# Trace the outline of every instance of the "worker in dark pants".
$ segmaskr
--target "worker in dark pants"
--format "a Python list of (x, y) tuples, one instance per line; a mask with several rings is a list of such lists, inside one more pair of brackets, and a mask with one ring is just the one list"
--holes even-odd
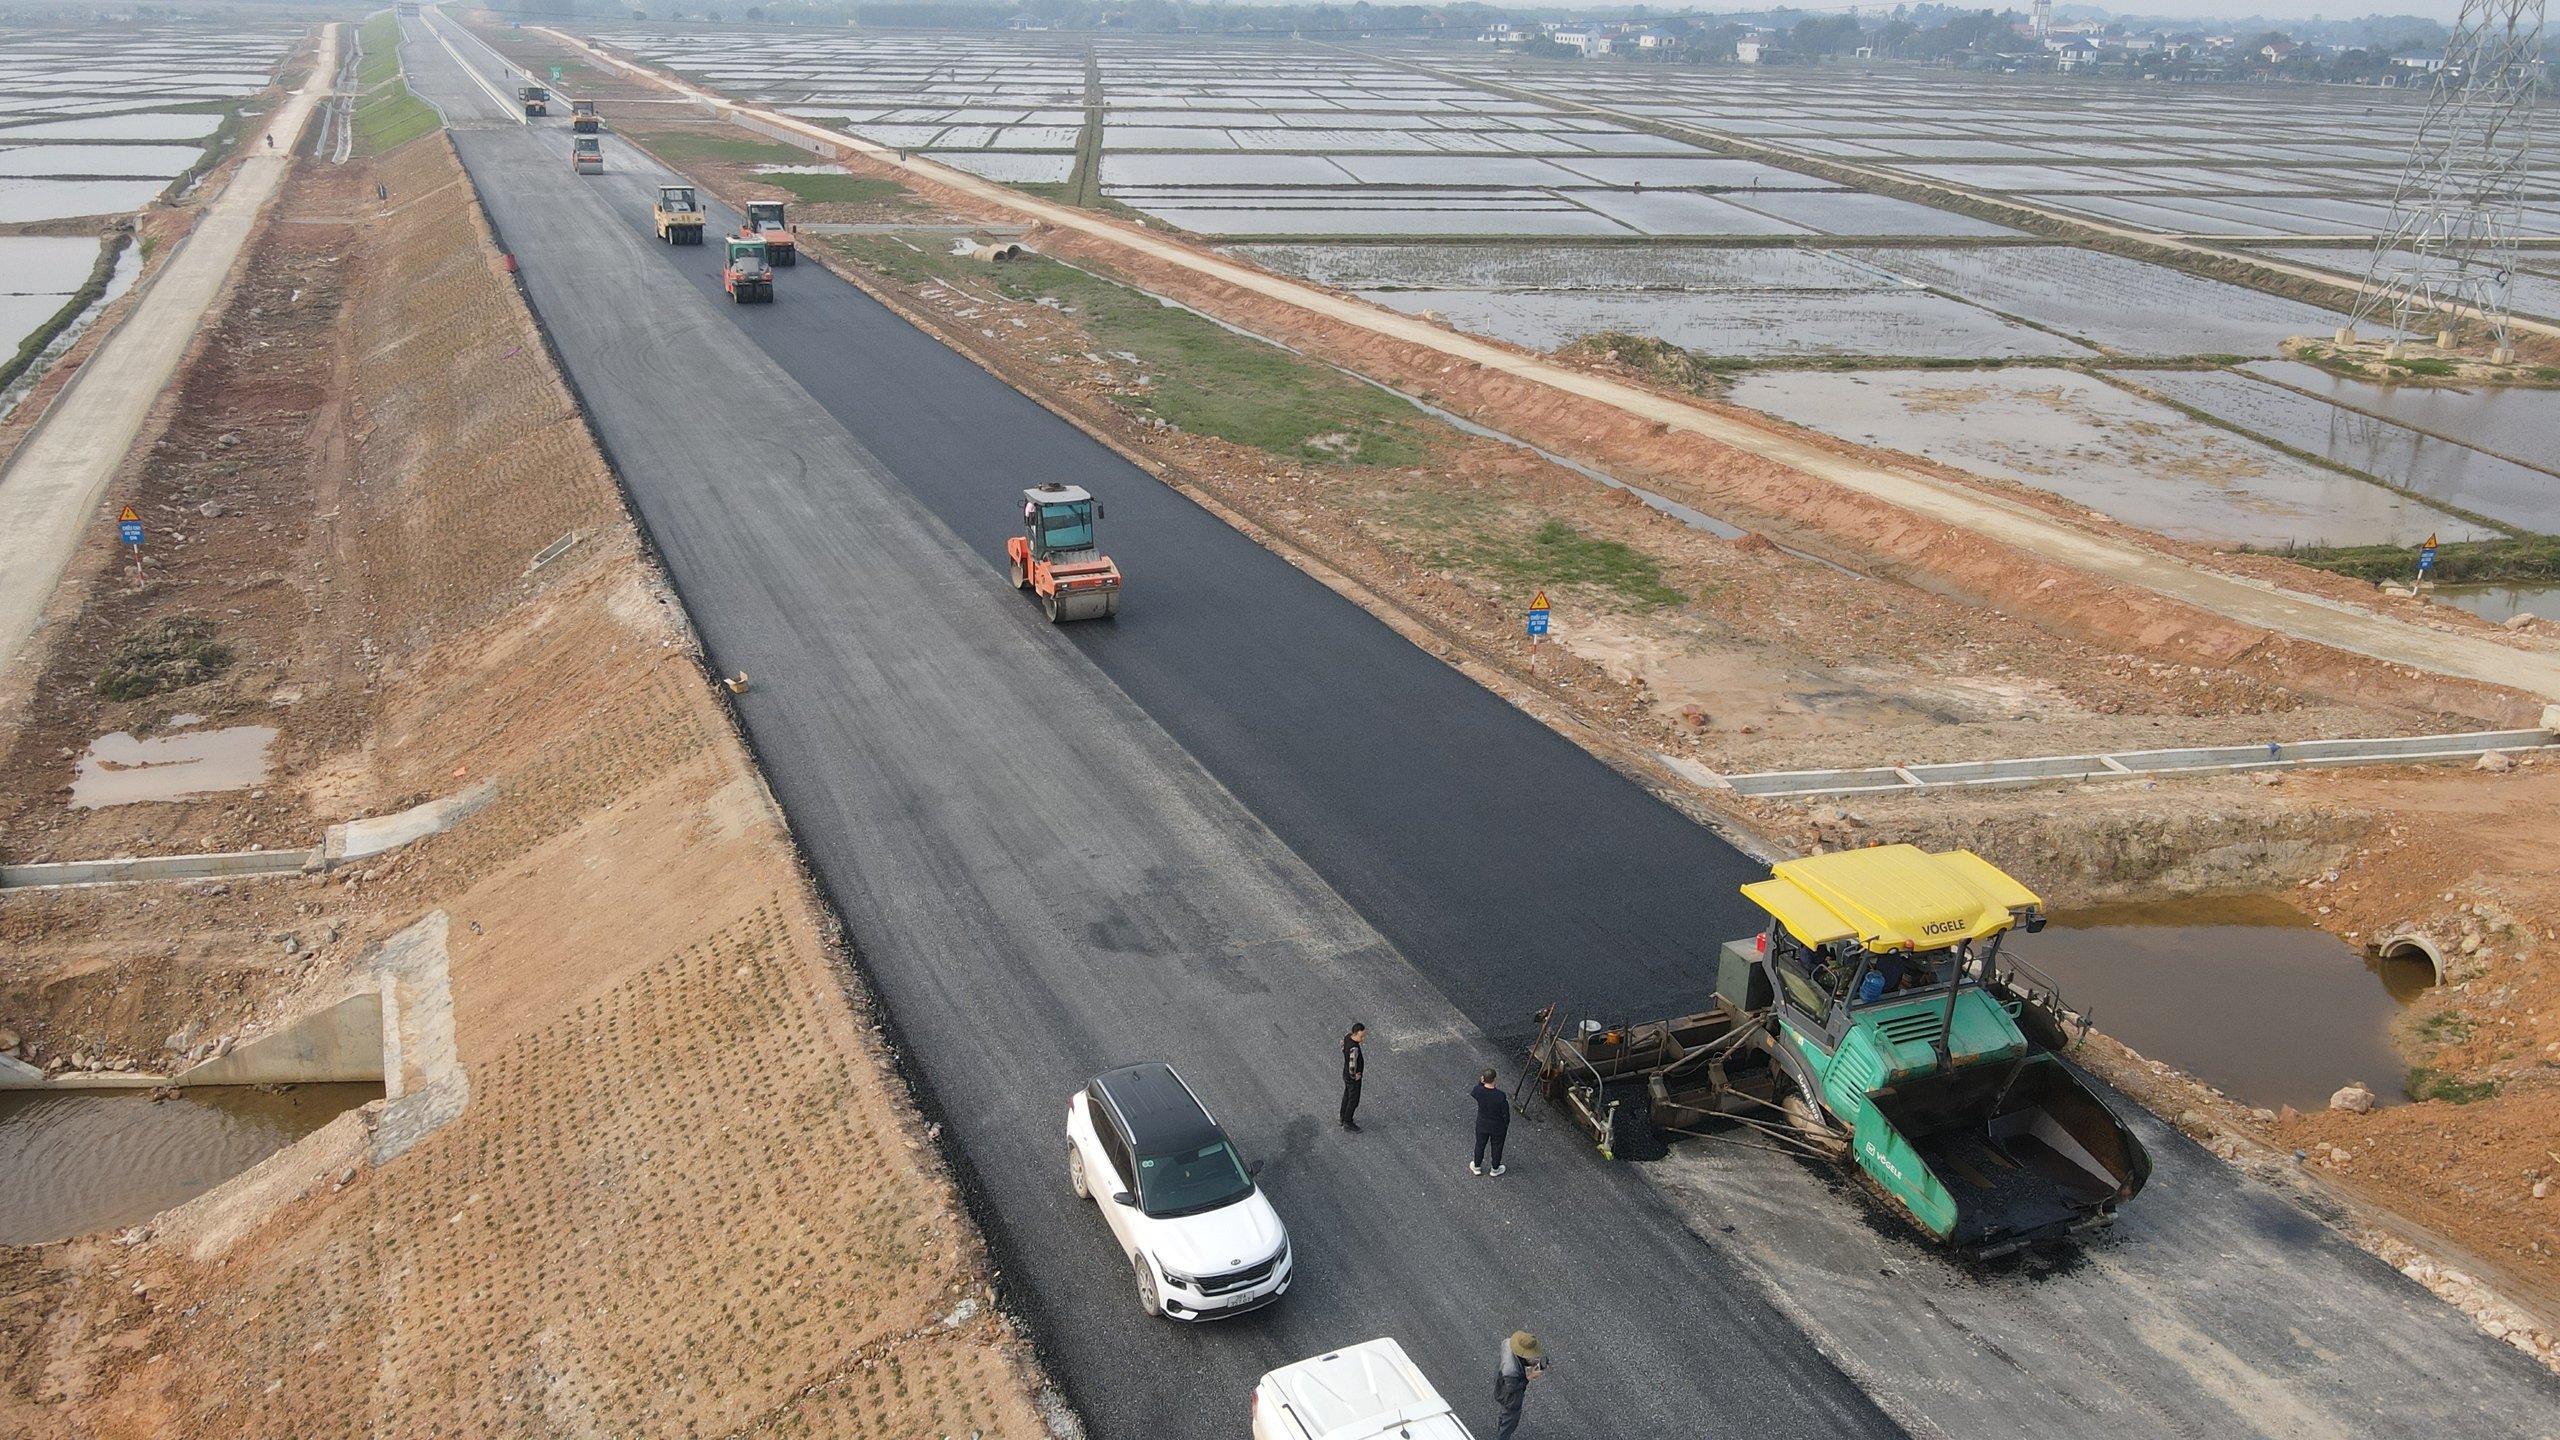
[(1513, 1440), (1519, 1424), (1530, 1381), (1543, 1374), (1545, 1363), (1542, 1349), (1536, 1337), (1528, 1331), (1518, 1331), (1509, 1337), (1501, 1349), (1495, 1394), (1497, 1409), (1495, 1440)]
[(1341, 1127), (1354, 1133), (1360, 1130), (1355, 1117), (1360, 1101), (1365, 1068), (1364, 1042), (1365, 1038), (1365, 1024), (1355, 1022), (1342, 1041), (1342, 1072), (1343, 1090), (1339, 1114)]
[[(1504, 1175), (1503, 1153), (1510, 1115), (1508, 1098), (1497, 1084), (1498, 1072), (1488, 1067), (1469, 1093), (1476, 1106), (1474, 1155), (1469, 1167), (1472, 1174), (1497, 1176)], [(1490, 1169), (1486, 1169), (1489, 1151)]]

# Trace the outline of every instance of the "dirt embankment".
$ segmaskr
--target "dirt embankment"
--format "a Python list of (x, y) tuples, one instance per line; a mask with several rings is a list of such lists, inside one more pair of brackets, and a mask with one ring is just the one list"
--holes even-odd
[[(76, 567), (35, 712), (9, 715), (11, 826), (54, 855), (97, 844), (160, 852), (245, 836), (305, 843), (323, 822), (493, 780), (498, 798), (449, 833), (329, 876), (0, 897), (0, 1018), (39, 1063), (74, 1049), (161, 1063), (179, 1025), (243, 1033), (368, 974), (374, 943), (436, 913), (446, 917), (454, 1058), (469, 1086), (461, 1111), (393, 1159), (299, 1148), (128, 1235), (0, 1252), (0, 1428), (29, 1436), (793, 1433), (874, 1436), (1043, 1434), (1031, 1359), (991, 1304), (986, 1259), (861, 1002), (861, 990), (603, 466), (496, 256), (445, 141), (431, 137), (374, 163), (298, 175), (137, 480), (192, 512), (163, 569), (131, 588), (103, 541)], [(59, 788), (86, 737), (135, 717), (127, 703), (267, 720), (283, 731), (264, 791), (63, 815)], [(83, 700), (100, 641), (167, 616), (206, 617), (236, 656), (221, 676), (136, 703)]]

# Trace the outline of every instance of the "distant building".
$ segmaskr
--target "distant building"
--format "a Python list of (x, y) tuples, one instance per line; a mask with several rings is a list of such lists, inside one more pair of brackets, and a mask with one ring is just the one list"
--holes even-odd
[(2390, 66), (2431, 74), (2443, 70), (2445, 62), (2443, 52), (2436, 50), (2412, 50), (2393, 55), (2389, 60)]
[(2052, 47), (2056, 68), (2063, 71), (2073, 71), (2094, 66), (2103, 54), (2099, 48), (2085, 39), (2074, 37)]
[(1648, 50), (1675, 48), (1680, 43), (1678, 35), (1657, 27), (1646, 26), (1621, 34), (1619, 38), (1622, 43), (1632, 43), (1637, 49)]
[(1760, 65), (1774, 60), (1777, 49), (1776, 42), (1766, 37), (1755, 35), (1736, 41), (1735, 53), (1737, 62), (1748, 65)]
[(1609, 54), (1612, 49), (1612, 37), (1593, 29), (1584, 28), (1558, 29), (1551, 37), (1555, 43), (1577, 50), (1587, 56)]
[(1508, 22), (1497, 22), (1488, 26), (1478, 39), (1486, 43), (1522, 43), (1528, 38), (1528, 32)]

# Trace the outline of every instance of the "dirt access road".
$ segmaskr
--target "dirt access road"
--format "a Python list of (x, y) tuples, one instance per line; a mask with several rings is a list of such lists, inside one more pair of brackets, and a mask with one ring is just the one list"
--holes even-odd
[[(1432, 1169), (1436, 1077), (1457, 1077), (1560, 983), (1663, 1004), (1705, 972), (1695, 937), (1739, 929), (1740, 916), (1694, 913), (1684, 954), (1655, 955), (1650, 936), (1718, 871), (1701, 832), (1665, 831), (1650, 797), (1432, 661), (823, 273), (788, 273), (773, 308), (724, 305), (706, 257), (650, 243), (646, 199), (663, 172), (616, 144), (605, 176), (564, 190), (565, 136), (490, 119), (460, 139), (466, 157), (720, 664), (759, 677), (743, 709), (776, 783), (978, 1178), (985, 1215), (1053, 1365), (1099, 1434), (1158, 1433), (1292, 1350), (1386, 1329), (1406, 1339), (1444, 1384), (1464, 1384), (1479, 1315), (1531, 1305), (1590, 1367), (1548, 1401), (1593, 1434), (1670, 1427), (1720, 1412), (1772, 1429), (1875, 1423), (1805, 1360), (1885, 1366), (1866, 1338), (1812, 1314), (1776, 1321), (1771, 1290), (1733, 1288), (1731, 1247), (1809, 1255), (1833, 1244), (1782, 1217), (1819, 1209), (1860, 1227), (1859, 1203), (1783, 1160), (1750, 1179), (1779, 1218), (1698, 1225), (1666, 1246), (1664, 1194), (1641, 1173), (1598, 1167), (1556, 1126), (1522, 1132), (1522, 1164), (1493, 1202), (1454, 1165)], [(2230, 1371), (2338, 1431), (2419, 1435), (2451, 1416), (2493, 1434), (2548, 1401), (2549, 1379), (2293, 1209), (2245, 1197), (2211, 1157), (2165, 1144), (2139, 1260), (2048, 1301), (2136, 1360), (2028, 1385), (2002, 1356), (2038, 1352), (2055, 1310), (2004, 1301), (2036, 1276), (1976, 1276), (1965, 1374), (1882, 1391), (1897, 1422), (1930, 1433), (2034, 1433), (2116, 1412), (2165, 1429), (2282, 1433)], [(1301, 1233), (1302, 1289), (1252, 1324), (1181, 1336), (1131, 1329), (1115, 1260), (1056, 1180), (1054, 1095), (1103, 1058), (1160, 1052), (1208, 1077), (1229, 1123), (1272, 1161), (1271, 1189)], [(1033, 470), (1100, 488), (1135, 598), (1116, 625), (1050, 631), (998, 578), (1009, 479)], [(1378, 1037), (1372, 1135), (1346, 1144), (1321, 1125), (1332, 1036), (1357, 1013)], [(1899, 1325), (1938, 1325), (1934, 1281), (1878, 1285)], [(2311, 1352), (2283, 1339), (2291, 1316), (2363, 1319)], [(1698, 1374), (1697, 1353), (1724, 1353), (1736, 1318), (1754, 1331), (1748, 1358)], [(1888, 1225), (1876, 1242), (1913, 1264), (1928, 1258)], [(1588, 815), (1541, 834), (1518, 814)], [(425, 77), (420, 86), (461, 106), (470, 91)]]
[(157, 272), (117, 333), (100, 346), (0, 474), (0, 530), (9, 552), (0, 568), (0, 671), (11, 666), (71, 560), (112, 478), (120, 471), (151, 409), (158, 403), (292, 164), (292, 150), (316, 107), (333, 93), (343, 25), (329, 24), (304, 86), (287, 97), (260, 134), (244, 142), (248, 152), (172, 258)]
[(2194, 566), (2149, 549), (2067, 525), (2028, 505), (1902, 469), (1866, 462), (1815, 442), (1432, 325), (1428, 322), (1305, 286), (1097, 215), (1037, 200), (1017, 190), (760, 107), (747, 106), (632, 65), (556, 31), (541, 31), (593, 59), (724, 112), (749, 115), (760, 123), (854, 152), (982, 203), (1117, 247), (1353, 328), (1432, 349), (1457, 361), (1604, 404), (1673, 432), (1685, 432), (1812, 476), (1902, 509), (2114, 582), (2136, 586), (2246, 624), (2400, 665), (2505, 686), (2560, 701), (2560, 659), (2481, 640), (2420, 629), (2326, 600)]

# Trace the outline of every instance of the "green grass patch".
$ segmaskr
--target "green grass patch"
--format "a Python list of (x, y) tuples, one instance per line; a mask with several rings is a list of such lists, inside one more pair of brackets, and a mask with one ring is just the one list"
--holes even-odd
[(1036, 256), (1000, 265), (955, 259), (940, 236), (913, 247), (890, 236), (836, 238), (841, 251), (904, 283), (946, 278), (1022, 301), (1055, 300), (1078, 321), (1098, 351), (1129, 355), (1153, 383), (1141, 393), (1115, 397), (1115, 403), (1134, 413), (1156, 416), (1183, 430), (1306, 462), (1400, 466), (1421, 461), (1427, 438), (1419, 413), (1399, 398), (1100, 276)]
[(2470, 1038), (2473, 1028), (2471, 1020), (2459, 1010), (2445, 1009), (2431, 1013), (2418, 1022), (2415, 1029), (2418, 1038), (2431, 1045), (2449, 1046), (2462, 1044)]
[(369, 92), (400, 76), (401, 70), (398, 49), (401, 33), (396, 14), (387, 10), (366, 22), (360, 32), (361, 57), (357, 72), (357, 82), (361, 90)]
[(220, 674), (233, 660), (229, 648), (215, 639), (211, 623), (194, 617), (172, 617), (150, 623), (118, 640), (92, 686), (96, 694), (110, 700), (133, 700), (201, 683)]
[(759, 181), (785, 189), (803, 202), (862, 204), (902, 199), (909, 193), (904, 185), (894, 181), (837, 174), (775, 173), (756, 177)]
[(353, 119), (355, 149), (358, 154), (377, 155), (441, 128), (441, 118), (435, 109), (411, 93), (404, 81), (394, 81), (390, 86), (369, 96), (357, 107)]
[[(2560, 584), (2560, 536), (2537, 535), (2441, 544), (2429, 579), (2441, 584)], [(2410, 581), (2416, 579), (2417, 551), (2414, 546), (2372, 545), (2348, 547), (2308, 547), (2269, 551), (2306, 566), (2369, 581)]]
[(2438, 1100), (2457, 1105), (2469, 1104), (2496, 1096), (2499, 1088), (2496, 1081), (2464, 1081), (2422, 1065), (2409, 1070), (2403, 1089), (2407, 1098), (2414, 1101)]
[(788, 145), (736, 135), (690, 130), (625, 129), (620, 132), (672, 165), (706, 162), (746, 165), (767, 164), (808, 164), (813, 160), (810, 152)]
[(2382, 363), (2405, 374), (2433, 378), (2452, 377), (2456, 372), (2456, 365), (2451, 360), (2429, 357), (2387, 359)]
[(1621, 542), (1586, 535), (1564, 521), (1550, 519), (1525, 535), (1500, 536), (1479, 534), (1460, 558), (1501, 575), (1520, 588), (1571, 588), (1604, 592), (1635, 610), (1648, 611), (1687, 603), (1690, 596), (1664, 582), (1658, 560)]

